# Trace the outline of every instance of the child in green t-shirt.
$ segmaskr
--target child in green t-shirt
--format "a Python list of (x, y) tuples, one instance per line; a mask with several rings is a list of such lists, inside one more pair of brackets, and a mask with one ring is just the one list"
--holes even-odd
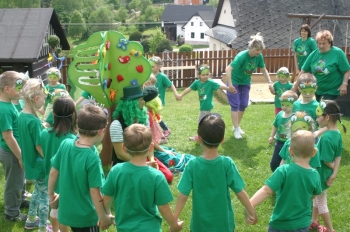
[(295, 102), (298, 98), (297, 94), (294, 91), (288, 90), (281, 94), (279, 101), (283, 110), (277, 114), (275, 119), (273, 123), (273, 127), (269, 138), (269, 142), (271, 145), (276, 137), (276, 140), (274, 146), (274, 151), (271, 159), (270, 166), (273, 173), (280, 164), (281, 160), (279, 153), (285, 142), (289, 138), (291, 133), (290, 130), (290, 120), (292, 113), (293, 102)]
[(234, 231), (235, 227), (234, 214), (229, 188), (231, 189), (245, 208), (246, 222), (250, 224), (255, 224), (257, 220), (256, 212), (250, 203), (249, 198), (244, 189), (245, 184), (237, 169), (236, 165), (230, 157), (222, 156), (218, 154), (218, 146), (224, 141), (225, 124), (221, 117), (215, 114), (208, 114), (199, 122), (198, 131), (198, 142), (204, 151), (201, 156), (191, 160), (187, 163), (178, 185), (179, 195), (174, 213), (175, 218), (178, 219), (182, 210), (185, 205), (189, 195), (193, 190), (192, 199), (192, 214), (190, 228), (191, 232), (212, 231)]
[[(230, 88), (223, 84), (224, 83), (220, 84), (216, 82), (215, 82), (211, 79), (210, 66), (206, 64), (202, 64), (198, 66), (198, 73), (199, 79), (196, 80), (187, 88), (180, 94), (180, 100), (188, 93), (192, 90), (197, 91), (198, 93), (199, 100), (200, 106), (200, 112), (198, 118), (198, 124), (202, 118), (206, 115), (209, 114), (212, 109), (214, 105), (213, 101), (213, 91), (220, 89), (218, 88), (223, 89), (229, 91), (233, 91)], [(193, 141), (197, 141), (199, 135), (195, 135), (195, 136), (188, 138)]]
[(38, 79), (30, 79), (25, 84), (21, 92), (22, 97), (24, 100), (24, 107), (18, 118), (18, 128), (20, 140), (19, 144), (22, 152), (23, 163), (26, 179), (34, 182), (34, 191), (31, 197), (28, 213), (28, 218), (25, 223), (25, 229), (34, 229), (38, 227), (40, 232), (45, 231), (52, 231), (51, 226), (47, 224), (49, 201), (47, 189), (47, 185), (45, 181), (45, 175), (44, 158), (40, 142), (40, 135), (43, 128), (41, 122), (36, 113), (37, 110), (44, 105), (46, 94), (42, 81)]
[(311, 200), (314, 195), (318, 195), (322, 192), (319, 173), (309, 165), (310, 158), (314, 156), (316, 151), (314, 144), (314, 136), (310, 131), (300, 130), (292, 134), (291, 141), (290, 152), (294, 163), (290, 164), (287, 164), (277, 168), (273, 174), (267, 179), (264, 186), (256, 192), (250, 200), (253, 206), (255, 207), (261, 203), (275, 192), (276, 192), (276, 201), (271, 218), (270, 217), (268, 232), (291, 231), (305, 232), (309, 231), (309, 227), (311, 219)]
[[(68, 96), (63, 96), (65, 97), (60, 97), (55, 100), (53, 106), (53, 111), (54, 123), (48, 128), (44, 129), (41, 133), (40, 145), (41, 145), (44, 157), (45, 169), (45, 180), (47, 184), (51, 167), (51, 159), (56, 153), (62, 141), (68, 138), (75, 139), (76, 119), (76, 115), (75, 104), (73, 100)], [(58, 213), (57, 208), (51, 208), (50, 215), (50, 220), (54, 231), (59, 231), (59, 224), (57, 219)], [(56, 185), (55, 193), (59, 193), (58, 185)]]
[(114, 200), (115, 220), (117, 231), (160, 231), (162, 220), (157, 210), (168, 223), (171, 231), (181, 231), (183, 222), (178, 222), (174, 217), (169, 204), (173, 199), (171, 192), (164, 176), (160, 171), (149, 166), (157, 164), (153, 162), (146, 162), (147, 156), (153, 154), (154, 146), (152, 139), (152, 131), (145, 126), (140, 124), (132, 124), (124, 130), (122, 148), (130, 157), (130, 161), (117, 164), (112, 168), (102, 189), (102, 193), (104, 194), (103, 201), (107, 214), (111, 214), (111, 205)]
[(14, 105), (10, 102), (13, 100), (18, 100), (20, 91), (22, 89), (23, 83), (19, 73), (14, 71), (6, 71), (0, 75), (0, 121), (0, 161), (4, 169), (4, 172), (6, 183), (3, 190), (4, 196), (4, 205), (5, 221), (24, 221), (27, 219), (27, 215), (20, 213), (20, 207), (22, 203), (22, 192), (24, 189), (24, 176), (21, 150), (19, 146), (18, 123), (18, 112)]
[[(331, 232), (335, 231), (333, 228), (327, 204), (326, 194), (327, 190), (332, 184), (338, 172), (340, 164), (343, 147), (342, 142), (342, 137), (337, 127), (337, 120), (341, 123), (344, 132), (346, 133), (346, 128), (340, 120), (340, 111), (339, 107), (335, 101), (330, 100), (325, 102), (327, 103), (321, 101), (321, 107), (322, 113), (318, 116), (317, 121), (321, 127), (325, 127), (327, 129), (320, 138), (317, 147), (320, 153), (321, 167), (317, 170), (320, 175), (321, 180), (322, 194), (316, 197), (313, 201), (313, 207), (312, 220), (310, 228), (314, 229), (318, 229), (317, 231)], [(318, 222), (318, 216), (320, 215), (326, 226), (320, 226)]]
[(290, 74), (288, 68), (284, 67), (281, 67), (277, 72), (276, 74), (278, 81), (274, 82), (273, 86), (275, 95), (274, 103), (275, 105), (275, 115), (277, 115), (282, 109), (281, 103), (280, 99), (282, 95), (285, 91), (290, 90), (293, 86), (293, 85), (290, 81)]

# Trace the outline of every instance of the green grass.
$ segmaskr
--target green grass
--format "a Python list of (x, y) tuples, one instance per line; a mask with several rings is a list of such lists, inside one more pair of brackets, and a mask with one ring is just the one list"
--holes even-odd
[[(214, 99), (215, 105), (213, 111), (221, 114), (226, 124), (225, 142), (220, 146), (219, 151), (221, 154), (232, 157), (246, 183), (246, 190), (250, 197), (262, 186), (271, 173), (269, 166), (269, 162), (273, 151), (273, 146), (268, 144), (268, 139), (271, 129), (271, 125), (274, 118), (274, 106), (271, 104), (260, 104), (248, 106), (241, 125), (246, 133), (243, 140), (235, 140), (231, 131), (232, 125), (230, 117), (230, 106)], [(198, 156), (201, 154), (200, 146), (194, 142), (188, 140), (188, 137), (195, 135), (197, 127), (197, 119), (199, 111), (199, 103), (197, 93), (192, 91), (181, 101), (176, 101), (171, 91), (166, 93), (166, 105), (162, 112), (163, 119), (172, 131), (167, 146), (173, 147), (179, 152), (189, 153)], [(347, 173), (350, 168), (350, 156), (349, 152), (350, 142), (350, 134), (343, 134), (344, 148), (341, 165), (337, 178), (332, 187), (328, 190), (328, 204), (335, 230), (339, 232), (347, 232), (350, 225), (348, 218), (350, 214), (350, 210), (346, 203), (350, 190)], [(259, 232), (267, 230), (268, 222), (272, 212), (274, 203), (273, 196), (257, 207), (257, 211), (259, 218), (258, 224), (253, 226), (246, 226), (244, 222), (243, 208), (232, 192), (232, 202), (235, 213), (236, 231), (243, 232)], [(0, 223), (1, 227), (0, 231), (9, 232), (11, 231), (20, 232), (24, 231), (24, 223), (10, 223), (3, 220), (4, 205), (2, 194), (0, 197)], [(191, 212), (191, 200), (190, 197), (180, 217), (185, 222), (183, 231), (189, 231)], [(176, 175), (170, 188), (174, 196), (174, 201), (170, 203), (173, 210), (178, 194), (176, 187), (178, 183), (180, 176)], [(0, 167), (0, 192), (3, 192), (5, 182), (3, 169)], [(350, 129), (350, 118), (342, 118), (343, 123)], [(169, 231), (167, 224), (163, 222), (162, 231)], [(114, 232), (116, 228), (110, 228), (108, 232)]]

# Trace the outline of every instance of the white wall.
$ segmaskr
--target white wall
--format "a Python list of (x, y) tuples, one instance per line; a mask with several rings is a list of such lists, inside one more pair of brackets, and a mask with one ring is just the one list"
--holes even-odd
[(220, 16), (218, 22), (218, 24), (232, 27), (236, 26), (235, 25), (234, 15), (233, 17), (231, 13), (231, 8), (230, 1), (228, 0), (224, 0), (223, 6), (221, 10)]
[[(199, 44), (208, 45), (209, 43), (210, 37), (206, 35), (205, 36), (205, 31), (209, 30), (210, 29), (207, 24), (203, 21), (201, 17), (197, 16), (194, 16), (188, 21), (184, 28), (185, 28), (185, 43), (188, 44)], [(202, 40), (201, 36), (201, 32), (202, 33), (204, 34), (204, 38)], [(194, 38), (191, 38), (191, 34), (194, 33)], [(191, 23), (193, 23), (193, 26), (191, 26)]]
[(210, 38), (209, 45), (209, 50), (217, 51), (222, 50), (229, 50), (232, 48), (228, 47), (225, 43), (220, 42), (220, 41), (213, 38)]
[(181, 28), (185, 25), (183, 24), (177, 24), (177, 31), (176, 40), (178, 35), (183, 35), (181, 36), (185, 37), (185, 31)]

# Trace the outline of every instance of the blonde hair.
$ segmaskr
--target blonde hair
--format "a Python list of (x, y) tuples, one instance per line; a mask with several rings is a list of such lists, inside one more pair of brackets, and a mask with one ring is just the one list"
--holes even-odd
[(248, 48), (250, 49), (254, 49), (254, 48), (258, 50), (266, 49), (265, 48), (265, 44), (264, 46), (263, 38), (260, 34), (260, 33), (259, 31), (256, 35), (252, 35), (250, 38), (252, 39), (248, 42)]
[(143, 155), (147, 153), (149, 147), (150, 147), (152, 140), (152, 133), (150, 129), (145, 126), (141, 124), (132, 124), (124, 130), (123, 138), (123, 142), (127, 150), (127, 153), (131, 155), (131, 156), (138, 155)]
[(292, 150), (295, 156), (303, 158), (307, 158), (312, 156), (314, 151), (314, 146), (315, 140), (312, 132), (303, 130), (299, 130), (295, 132), (292, 135), (290, 143), (290, 147)]
[(316, 79), (314, 75), (310, 73), (304, 73), (300, 75), (299, 80), (299, 84), (300, 82), (305, 83), (315, 83), (316, 81)]
[(330, 31), (326, 30), (322, 30), (324, 31), (319, 31), (316, 35), (316, 40), (318, 43), (318, 40), (327, 40), (331, 45), (332, 47), (333, 45), (333, 37)]
[(15, 71), (6, 71), (0, 75), (0, 91), (3, 92), (3, 91), (6, 86), (10, 86), (9, 87), (15, 86), (17, 78), (21, 78), (21, 77), (19, 73)]
[(37, 79), (29, 79), (23, 87), (21, 92), (20, 94), (25, 103), (25, 104), (29, 104), (34, 115), (37, 117), (34, 106), (33, 107), (34, 98), (39, 95), (44, 94), (43, 84), (41, 80)]
[(156, 65), (162, 65), (162, 61), (160, 57), (158, 56), (154, 56), (150, 58), (149, 61), (153, 61)]
[(281, 96), (282, 99), (284, 99), (292, 97), (294, 100), (293, 102), (297, 100), (298, 100), (298, 96), (295, 92), (291, 90), (286, 90), (288, 91), (283, 92)]
[(146, 82), (149, 83), (148, 86), (155, 86), (157, 81), (156, 77), (152, 74), (151, 74), (149, 78)]

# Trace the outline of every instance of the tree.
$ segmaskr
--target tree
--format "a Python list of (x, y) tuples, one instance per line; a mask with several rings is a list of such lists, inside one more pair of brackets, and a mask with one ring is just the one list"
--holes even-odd
[(40, 8), (41, 0), (5, 0), (1, 0), (0, 3), (0, 8)]
[(159, 20), (163, 13), (165, 9), (165, 7), (163, 6), (158, 6), (160, 7), (155, 7), (154, 10), (153, 14), (154, 14), (155, 21), (159, 21)]
[(216, 8), (218, 7), (219, 0), (208, 0), (210, 1), (206, 4), (209, 6), (212, 6)]
[[(120, 1), (118, 0), (108, 0), (107, 4), (108, 2), (108, 4), (112, 4), (115, 10), (118, 10), (121, 6)], [(126, 7), (124, 6), (123, 6), (124, 8)]]
[(128, 12), (126, 8), (125, 7), (121, 7), (118, 11), (117, 13), (117, 17), (118, 21), (122, 22), (126, 20), (128, 17)]
[(149, 43), (149, 39), (143, 39), (141, 42), (142, 47), (143, 45), (144, 53), (148, 53), (150, 48)]
[(129, 40), (132, 41), (140, 41), (142, 38), (142, 33), (138, 31), (131, 33), (129, 37)]
[(155, 53), (156, 51), (156, 49), (159, 43), (160, 44), (165, 38), (166, 40), (166, 35), (163, 33), (159, 27), (157, 27), (157, 29), (155, 33), (150, 37), (149, 41), (150, 51), (151, 53)]
[[(93, 12), (89, 18), (89, 23), (112, 23), (113, 21), (113, 16), (112, 18), (113, 13), (112, 13), (111, 9), (110, 9), (106, 7), (100, 7), (100, 8)], [(110, 26), (108, 25), (93, 25), (89, 27), (90, 33), (93, 33), (99, 31), (106, 31), (110, 29)]]
[(156, 51), (157, 53), (164, 52), (164, 50), (168, 50), (171, 51), (173, 50), (171, 42), (167, 39), (163, 39), (158, 45), (156, 49)]
[(143, 15), (144, 17), (145, 22), (150, 22), (154, 21), (154, 8), (151, 4), (151, 6), (148, 6), (145, 10)]
[(71, 18), (70, 23), (80, 23), (84, 25), (69, 25), (68, 30), (68, 32), (69, 36), (77, 38), (80, 38), (83, 34), (85, 32), (86, 28), (85, 22), (81, 13), (75, 10)]

